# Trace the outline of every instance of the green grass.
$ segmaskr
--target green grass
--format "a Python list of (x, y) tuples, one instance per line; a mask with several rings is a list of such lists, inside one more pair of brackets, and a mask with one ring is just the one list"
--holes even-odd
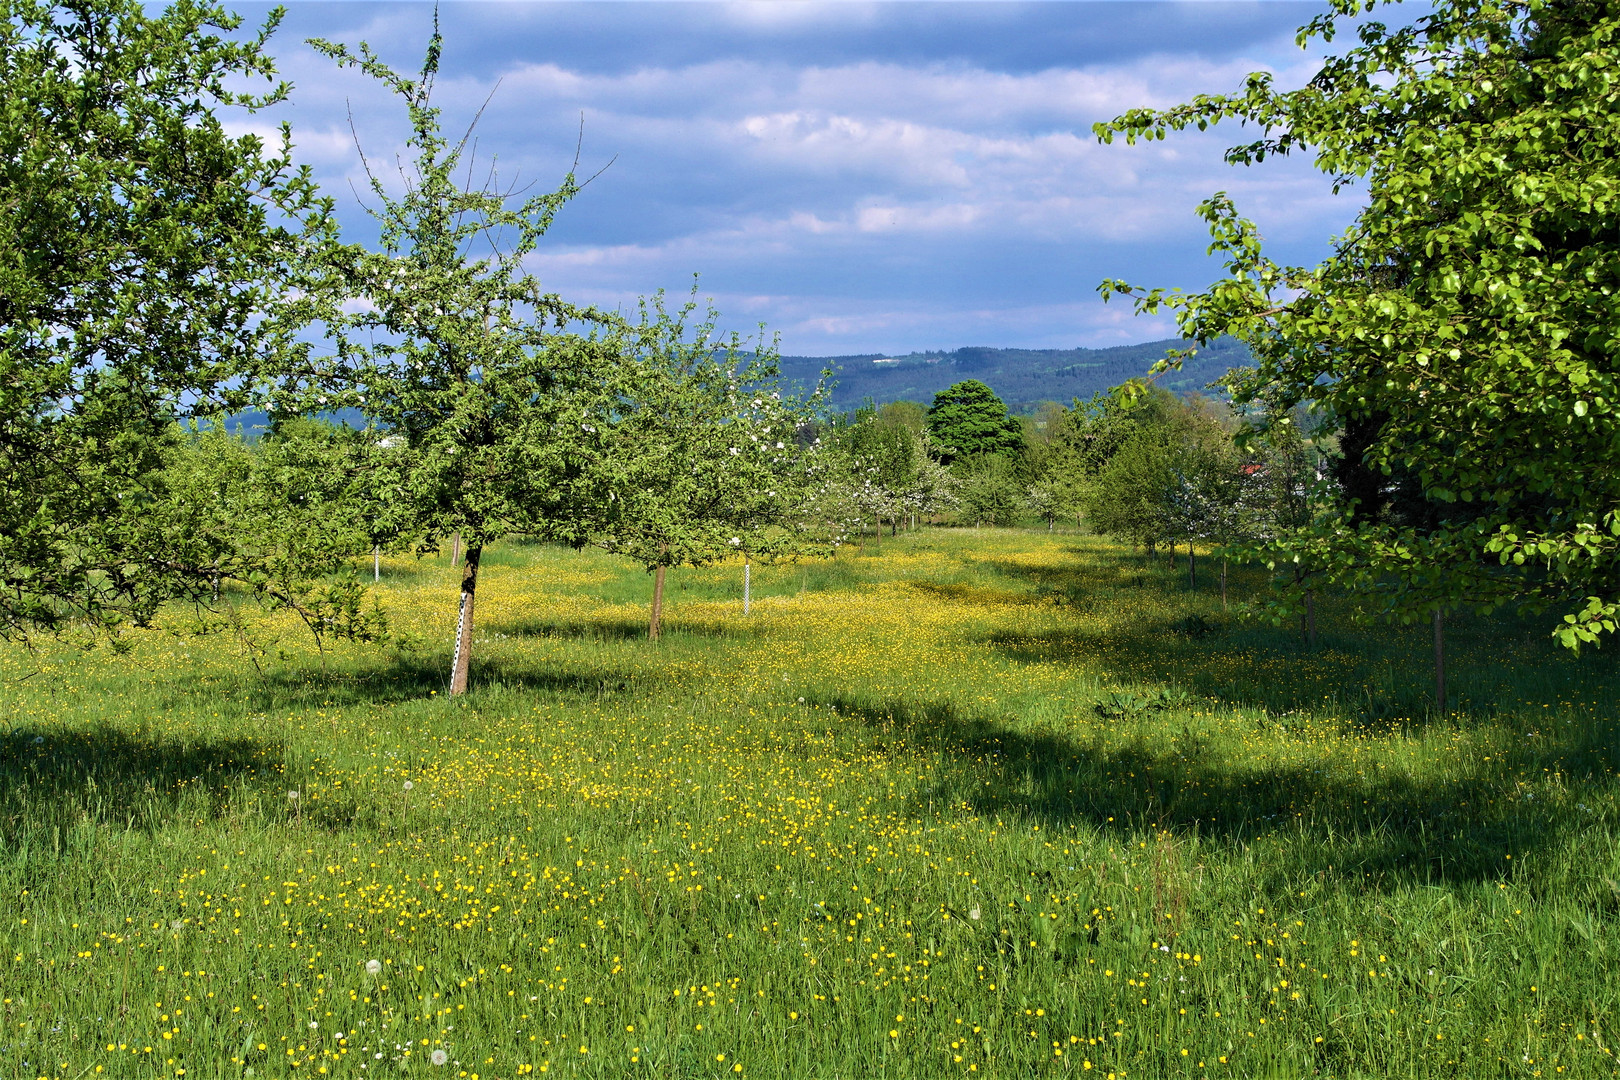
[[(1533, 621), (1458, 618), (1450, 628), (1450, 708), (1432, 711), (1429, 629), (1361, 625), (1353, 596), (1323, 601), (1319, 647), (1222, 611), (1211, 571), (1190, 591), (1183, 576), (1094, 537), (1015, 530), (925, 530), (820, 564), (754, 567), (754, 614), (740, 615), (740, 564), (671, 573), (665, 640), (643, 641), (649, 576), (605, 556), (511, 543), (486, 558), (471, 695), (443, 698), (456, 574), (442, 561), (387, 563), (382, 598), (400, 634), (389, 648), (316, 650), (287, 620), (251, 619), (262, 672), (234, 636), (190, 637), (183, 611), (119, 655), (62, 644), (0, 652), (0, 1077), (441, 1076), (931, 1076), (1611, 1076), (1620, 984), (1616, 676), (1609, 652), (1569, 657)], [(1234, 571), (1233, 598), (1255, 596), (1261, 579)]]

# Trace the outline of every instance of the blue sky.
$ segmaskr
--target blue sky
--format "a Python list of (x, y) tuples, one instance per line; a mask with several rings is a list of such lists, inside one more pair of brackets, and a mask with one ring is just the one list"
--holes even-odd
[[(1198, 289), (1218, 274), (1193, 207), (1213, 191), (1230, 190), (1284, 261), (1316, 262), (1359, 207), (1354, 192), (1335, 197), (1305, 159), (1234, 170), (1220, 156), (1239, 129), (1190, 134), (1136, 147), (1098, 145), (1089, 127), (1136, 105), (1170, 106), (1197, 93), (1237, 88), (1245, 72), (1268, 69), (1283, 86), (1304, 83), (1320, 55), (1296, 48), (1293, 34), (1320, 6), (1288, 2), (815, 3), (779, 0), (767, 3), (444, 3), (439, 14), (447, 45), (436, 98), (457, 131), (490, 99), (477, 131), (481, 158), (495, 157), (502, 179), (553, 185), (571, 163), (583, 124), (581, 172), (606, 168), (566, 210), (531, 265), (547, 288), (575, 301), (618, 307), (660, 287), (684, 293), (695, 273), (730, 327), (769, 325), (788, 354), (826, 355), (982, 345), (1051, 348), (1121, 344), (1168, 336), (1168, 320), (1133, 317), (1128, 304), (1100, 302), (1094, 288), (1103, 277)], [(292, 105), (260, 119), (291, 121), (299, 150), (362, 236), (351, 183), (364, 183), (347, 116), (351, 115), (372, 161), (391, 161), (404, 137), (402, 112), (375, 82), (337, 69), (302, 43), (310, 36), (371, 44), (399, 71), (419, 66), (434, 11), (427, 3), (309, 2), (294, 3), (270, 48), (295, 88)], [(236, 8), (254, 19), (266, 6)]]

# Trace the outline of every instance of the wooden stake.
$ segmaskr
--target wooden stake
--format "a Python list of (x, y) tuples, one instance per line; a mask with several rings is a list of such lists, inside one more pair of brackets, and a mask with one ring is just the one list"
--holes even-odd
[(1444, 639), (1444, 620), (1442, 610), (1437, 607), (1433, 614), (1435, 672), (1435, 706), (1437, 711), (1444, 712), (1446, 708), (1446, 681)]

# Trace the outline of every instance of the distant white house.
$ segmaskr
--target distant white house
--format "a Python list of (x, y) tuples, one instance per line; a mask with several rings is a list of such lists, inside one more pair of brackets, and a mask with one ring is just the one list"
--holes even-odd
[(899, 358), (879, 358), (872, 361), (875, 364), (892, 364), (901, 362)]

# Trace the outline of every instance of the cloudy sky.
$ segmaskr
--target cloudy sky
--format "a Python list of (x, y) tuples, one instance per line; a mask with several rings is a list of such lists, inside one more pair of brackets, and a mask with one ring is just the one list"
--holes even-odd
[[(1335, 197), (1303, 159), (1244, 170), (1223, 165), (1220, 150), (1245, 134), (1234, 128), (1133, 147), (1099, 145), (1089, 127), (1134, 106), (1169, 106), (1198, 93), (1236, 88), (1247, 71), (1271, 69), (1282, 86), (1306, 81), (1319, 54), (1298, 50), (1293, 35), (1320, 7), (1281, 0), (1192, 2), (885, 3), (773, 1), (764, 3), (604, 2), (443, 4), (440, 17), (447, 44), (436, 99), (458, 132), (488, 99), (477, 133), (480, 160), (495, 160), (502, 182), (554, 184), (579, 152), (581, 173), (600, 173), (563, 213), (531, 267), (549, 288), (573, 300), (617, 307), (659, 287), (684, 293), (696, 273), (732, 327), (768, 324), (789, 354), (893, 353), (971, 345), (1068, 348), (1129, 343), (1167, 336), (1171, 325), (1095, 296), (1102, 277), (1197, 289), (1217, 274), (1194, 206), (1216, 190), (1230, 190), (1286, 261), (1316, 261), (1358, 208), (1354, 192)], [(402, 151), (403, 113), (376, 82), (336, 68), (303, 43), (310, 36), (371, 45), (398, 70), (415, 70), (432, 27), (433, 7), (423, 3), (321, 2), (295, 2), (270, 47), (296, 90), (279, 118), (291, 121), (300, 150), (363, 236), (351, 182), (364, 183), (349, 117), (374, 164)], [(251, 19), (266, 7), (238, 6)]]

